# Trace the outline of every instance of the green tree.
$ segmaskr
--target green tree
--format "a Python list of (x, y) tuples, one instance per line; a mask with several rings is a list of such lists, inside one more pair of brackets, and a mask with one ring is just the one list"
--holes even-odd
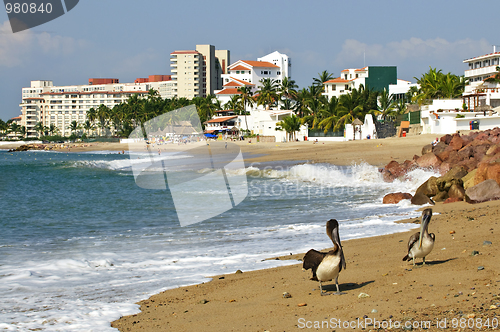
[(323, 87), (323, 83), (332, 79), (333, 79), (333, 73), (329, 73), (328, 71), (324, 70), (323, 72), (319, 73), (317, 78), (313, 78), (313, 85), (315, 85)]
[(260, 79), (261, 86), (258, 91), (257, 104), (262, 105), (266, 108), (269, 106), (274, 106), (278, 98), (277, 92), (278, 88), (278, 84), (276, 80), (268, 78)]
[(72, 135), (76, 135), (75, 131), (76, 132), (79, 128), (80, 130), (80, 126), (79, 123), (75, 120), (73, 120), (70, 124), (68, 128), (69, 129), (71, 130), (72, 134)]
[(253, 93), (251, 87), (247, 86), (237, 88), (238, 92), (240, 92), (239, 97), (239, 99), (243, 106), (243, 112), (245, 119), (246, 130), (248, 133), (249, 129), (248, 126), (247, 117), (249, 113), (247, 111), (247, 106), (252, 106), (255, 102), (254, 98), (253, 97)]
[(43, 136), (45, 130), (45, 126), (41, 123), (43, 122), (37, 122), (35, 126), (34, 125), (34, 129), (39, 135), (39, 137)]
[(296, 136), (296, 132), (300, 130), (301, 122), (299, 118), (294, 114), (291, 115), (286, 117), (281, 121), (276, 124), (276, 129), (279, 130), (285, 130), (288, 136), (288, 140), (290, 141), (294, 141)]

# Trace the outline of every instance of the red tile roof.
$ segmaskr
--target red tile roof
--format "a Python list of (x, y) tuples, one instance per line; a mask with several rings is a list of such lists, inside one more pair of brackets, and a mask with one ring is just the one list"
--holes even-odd
[(242, 80), (231, 77), (230, 78), (242, 84), (251, 86), (255, 86), (256, 85), (249, 82)]
[(352, 81), (353, 80), (349, 80), (341, 79), (340, 77), (338, 78), (337, 78), (324, 82), (324, 84), (329, 83), (348, 83)]
[(227, 95), (242, 94), (235, 88), (226, 88), (216, 93), (218, 95)]
[(206, 123), (220, 123), (228, 121), (232, 119), (237, 118), (237, 116), (228, 116), (224, 117), (221, 117), (212, 119), (205, 122)]
[[(239, 62), (249, 65), (253, 67), (273, 68), (281, 68), (269, 62), (261, 61), (242, 60), (239, 60)], [(229, 69), (232, 70), (231, 65)], [(234, 63), (237, 64), (238, 62)]]
[(248, 71), (251, 69), (240, 65), (237, 66), (229, 69), (230, 71), (237, 70), (243, 70)]

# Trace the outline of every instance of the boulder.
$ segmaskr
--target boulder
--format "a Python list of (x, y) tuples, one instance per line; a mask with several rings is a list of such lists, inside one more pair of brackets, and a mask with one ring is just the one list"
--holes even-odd
[(418, 189), (416, 190), (415, 195), (420, 193), (425, 195), (428, 197), (432, 197), (436, 195), (439, 191), (436, 183), (437, 179), (436, 177), (432, 176), (428, 179), (428, 180), (421, 185), (420, 185)]
[(441, 202), (445, 200), (449, 197), (448, 194), (448, 192), (444, 191), (442, 191), (433, 197), (433, 200), (436, 202)]
[(432, 144), (429, 144), (425, 145), (422, 149), (422, 150), (421, 154), (424, 155), (430, 152), (433, 152), (433, 146)]
[(464, 189), (467, 189), (476, 185), (475, 180), (475, 175), (477, 171), (477, 169), (474, 169), (465, 176), (462, 178), (463, 184)]
[(412, 204), (416, 205), (435, 204), (429, 197), (423, 194), (419, 193), (417, 195), (417, 193), (412, 197), (411, 202)]
[(458, 151), (459, 158), (462, 160), (464, 160), (474, 156), (474, 150), (472, 146), (466, 146), (464, 147)]
[(440, 141), (434, 146), (432, 151), (434, 154), (438, 154), (442, 152), (447, 148), (447, 144), (443, 143), (445, 142)]
[(407, 193), (398, 192), (396, 193), (391, 193), (384, 196), (383, 200), (383, 204), (396, 204), (405, 199), (412, 199), (413, 196), (411, 194)]
[(448, 194), (449, 198), (456, 198), (460, 200), (464, 200), (465, 196), (465, 189), (460, 185), (455, 183), (453, 184), (452, 184), (448, 191)]
[(496, 181), (492, 179), (488, 179), (474, 186), (467, 189), (466, 194), (472, 201), (479, 202), (487, 201), (500, 198), (500, 186)]
[(453, 179), (461, 179), (468, 174), (467, 170), (462, 166), (453, 166), (444, 176), (440, 177), (445, 181), (449, 181)]
[(488, 156), (494, 155), (498, 153), (500, 153), (500, 144), (496, 144), (491, 146), (490, 147), (486, 152), (485, 154)]
[(435, 154), (431, 152), (424, 155), (419, 158), (418, 158), (416, 162), (419, 167), (424, 168), (431, 168), (438, 169), (438, 168), (442, 162), (440, 158), (438, 158)]
[(439, 166), (437, 171), (442, 175), (446, 174), (452, 167), (452, 165), (446, 161), (444, 162), (442, 162), (440, 166)]
[(495, 180), (496, 182), (500, 184), (500, 162), (495, 162), (489, 163), (483, 162), (478, 165), (477, 171), (475, 175), (475, 183), (476, 185), (486, 180), (491, 179)]
[(448, 134), (444, 135), (446, 136), (441, 137), (440, 141), (446, 144), (447, 146), (451, 141), (453, 137), (451, 136), (453, 135)]
[(462, 138), (458, 134), (454, 134), (451, 140), (450, 141), (448, 148), (456, 151), (460, 150), (464, 145), (464, 142)]
[(437, 179), (436, 183), (438, 187), (439, 191), (448, 191), (454, 183), (460, 186), (463, 186), (463, 183), (461, 179), (445, 179), (442, 177), (441, 177)]

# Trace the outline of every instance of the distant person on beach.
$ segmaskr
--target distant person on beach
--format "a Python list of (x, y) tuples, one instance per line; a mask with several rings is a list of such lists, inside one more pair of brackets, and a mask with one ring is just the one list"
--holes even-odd
[(432, 142), (432, 146), (436, 146), (438, 144), (439, 140), (439, 139), (437, 136), (436, 139)]

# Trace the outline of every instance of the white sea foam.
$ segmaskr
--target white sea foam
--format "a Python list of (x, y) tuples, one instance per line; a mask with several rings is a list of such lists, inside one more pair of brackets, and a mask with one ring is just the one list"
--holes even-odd
[[(384, 182), (377, 168), (366, 164), (344, 167), (304, 164), (281, 169), (259, 169), (255, 167), (227, 171), (228, 176), (247, 175), (250, 184), (262, 189), (263, 185), (275, 186), (276, 192), (261, 190), (261, 195), (251, 196), (234, 210), (193, 227), (181, 228), (168, 224), (152, 227), (124, 227), (115, 233), (105, 234), (83, 233), (63, 241), (43, 241), (23, 243), (23, 250), (11, 245), (0, 245), (1, 250), (9, 250), (9, 255), (3, 255), (0, 267), (0, 328), (8, 331), (38, 329), (45, 331), (114, 331), (108, 322), (138, 311), (137, 301), (166, 289), (207, 281), (207, 276), (234, 272), (239, 269), (245, 271), (298, 263), (294, 261), (262, 260), (273, 256), (304, 252), (312, 248), (320, 250), (331, 246), (331, 242), (325, 234), (324, 225), (329, 218), (338, 218), (341, 241), (404, 231), (417, 227), (412, 224), (398, 224), (396, 220), (419, 216), (415, 207), (403, 201), (396, 205), (382, 205), (381, 199), (385, 193), (397, 191), (410, 192), (434, 173), (418, 170), (409, 173), (407, 181), (396, 181), (390, 184)], [(67, 163), (72, 167), (99, 168), (125, 173), (133, 159), (99, 157), (93, 160), (78, 160)], [(337, 189), (356, 194), (340, 196), (322, 188)], [(295, 188), (294, 196), (278, 190), (280, 186), (284, 188)], [(186, 193), (200, 191), (186, 183)], [(206, 193), (216, 198), (220, 193), (216, 189)]]

